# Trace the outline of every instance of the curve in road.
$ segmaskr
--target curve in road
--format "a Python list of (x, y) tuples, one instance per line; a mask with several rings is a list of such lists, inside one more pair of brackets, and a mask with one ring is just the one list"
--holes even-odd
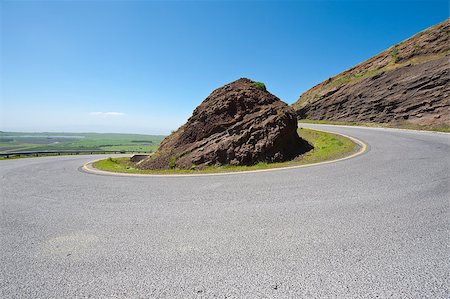
[[(334, 133), (341, 136), (342, 136), (351, 140), (356, 143), (358, 147), (355, 152), (345, 157), (337, 159), (308, 164), (264, 169), (241, 171), (228, 172), (206, 173), (175, 174), (156, 174), (134, 173), (123, 173), (107, 171), (101, 170), (94, 167), (93, 164), (102, 159), (97, 159), (86, 163), (78, 169), (87, 173), (94, 174), (102, 175), (125, 176), (153, 177), (181, 177), (204, 176), (226, 175), (247, 174), (252, 174), (262, 172), (276, 171), (283, 170), (315, 166), (337, 162), (353, 158), (359, 156), (367, 151), (367, 144), (360, 140), (356, 138), (340, 133)], [(323, 131), (321, 130), (315, 129), (318, 131)]]
[(450, 135), (425, 132), (348, 127), (304, 125), (357, 137), (370, 145), (370, 151), (353, 159), (318, 166), (242, 175), (166, 178), (95, 176), (77, 171), (80, 165), (92, 160), (93, 156), (70, 156), (0, 161), (1, 188), (0, 251), (0, 298), (70, 298), (74, 297), (117, 298), (253, 298), (257, 297), (282, 298), (447, 298), (449, 267), (449, 162)]

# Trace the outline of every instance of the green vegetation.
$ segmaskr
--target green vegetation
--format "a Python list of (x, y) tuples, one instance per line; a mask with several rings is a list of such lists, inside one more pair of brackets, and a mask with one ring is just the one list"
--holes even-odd
[(255, 82), (252, 84), (254, 84), (256, 88), (262, 91), (267, 91), (265, 84), (261, 82)]
[(334, 80), (330, 83), (329, 82), (328, 86), (333, 87), (338, 87), (354, 81), (360, 79), (369, 78), (367, 77), (372, 77), (383, 72), (383, 70), (381, 69), (375, 69), (373, 70), (366, 70), (363, 72), (352, 75), (353, 74), (348, 74), (340, 77)]
[(324, 93), (325, 94), (333, 88), (339, 87), (348, 84), (352, 84), (360, 81), (361, 80), (375, 76), (384, 72), (389, 72), (408, 65), (416, 65), (435, 60), (440, 59), (449, 55), (450, 55), (450, 50), (440, 53), (432, 55), (414, 57), (406, 60), (400, 60), (398, 49), (394, 47), (390, 53), (392, 62), (378, 69), (367, 69), (361, 73), (353, 74), (352, 72), (348, 71), (328, 79), (320, 85), (302, 94), (299, 100), (291, 105), (297, 110), (307, 103), (312, 103), (320, 99)]
[(292, 161), (277, 163), (264, 163), (262, 162), (252, 166), (239, 166), (227, 165), (218, 167), (214, 166), (208, 167), (202, 170), (183, 170), (179, 169), (159, 170), (140, 170), (134, 168), (134, 163), (129, 161), (129, 157), (119, 158), (110, 158), (98, 161), (93, 164), (94, 167), (101, 170), (125, 173), (158, 174), (180, 174), (185, 173), (189, 174), (204, 173), (215, 173), (228, 172), (245, 171), (265, 169), (285, 167), (303, 165), (338, 159), (349, 155), (357, 151), (358, 145), (349, 139), (339, 135), (310, 129), (306, 129), (298, 128), (298, 134), (314, 146), (314, 150), (308, 152)]
[(399, 56), (399, 52), (397, 47), (395, 45), (394, 47), (390, 54), (392, 59), (393, 64), (394, 63), (396, 63), (400, 60)]
[(393, 128), (415, 130), (433, 131), (442, 132), (450, 132), (450, 126), (446, 125), (438, 126), (440, 127), (413, 124), (407, 121), (392, 123), (366, 123), (338, 121), (314, 120), (303, 119), (298, 122), (301, 123), (321, 124), (330, 125), (335, 125), (358, 126), (372, 127), (385, 128)]
[(176, 165), (177, 158), (175, 156), (171, 156), (173, 157), (170, 157), (168, 165), (170, 169), (175, 169)]
[(149, 153), (156, 151), (164, 136), (154, 135), (129, 134), (97, 133), (33, 133), (11, 132), (0, 132), (0, 152), (5, 153), (19, 151), (36, 151), (79, 150), (102, 150), (125, 151), (137, 151)]

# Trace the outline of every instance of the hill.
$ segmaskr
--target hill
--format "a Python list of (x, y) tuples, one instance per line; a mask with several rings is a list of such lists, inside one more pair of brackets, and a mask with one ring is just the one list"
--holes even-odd
[(427, 126), (438, 128), (450, 126), (449, 98), (450, 92), (449, 79), (449, 61), (450, 49), (449, 38), (450, 19), (431, 27), (363, 62), (319, 84), (302, 94), (298, 100), (292, 105), (296, 111), (299, 119), (324, 120), (332, 121), (355, 122), (387, 123), (396, 126), (410, 125)]
[(297, 123), (295, 111), (285, 103), (268, 91), (263, 83), (242, 78), (214, 90), (194, 111), (192, 115), (184, 125), (163, 140), (157, 152), (136, 166), (141, 169), (167, 169), (171, 168), (186, 169), (202, 169), (209, 166), (234, 165), (253, 165), (259, 162), (281, 162), (290, 160), (312, 149), (311, 145), (299, 137), (297, 130)]

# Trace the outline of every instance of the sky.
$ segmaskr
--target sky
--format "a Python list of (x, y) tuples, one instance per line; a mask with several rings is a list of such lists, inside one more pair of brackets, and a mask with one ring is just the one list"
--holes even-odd
[(0, 131), (53, 132), (101, 132), (166, 134), (183, 124), (195, 108), (215, 89), (242, 77), (265, 83), (268, 90), (289, 104), (295, 102), (301, 93), (326, 79), (359, 63), (426, 28), (445, 20), (449, 15), (449, 1), (359, 1), (159, 1), (0, 1)]

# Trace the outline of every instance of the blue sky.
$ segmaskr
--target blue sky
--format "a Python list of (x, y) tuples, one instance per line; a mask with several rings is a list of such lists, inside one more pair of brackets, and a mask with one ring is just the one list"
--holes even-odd
[(426, 28), (446, 19), (449, 13), (448, 1), (321, 1), (263, 2), (255, 1), (237, 2), (205, 1), (201, 2), (99, 1), (2, 1), (1, 5), (0, 130), (11, 131), (126, 132), (157, 134), (166, 134), (185, 122), (195, 108), (214, 89), (242, 77), (265, 82), (268, 90), (291, 105), (303, 92), (324, 80), (364, 60)]

